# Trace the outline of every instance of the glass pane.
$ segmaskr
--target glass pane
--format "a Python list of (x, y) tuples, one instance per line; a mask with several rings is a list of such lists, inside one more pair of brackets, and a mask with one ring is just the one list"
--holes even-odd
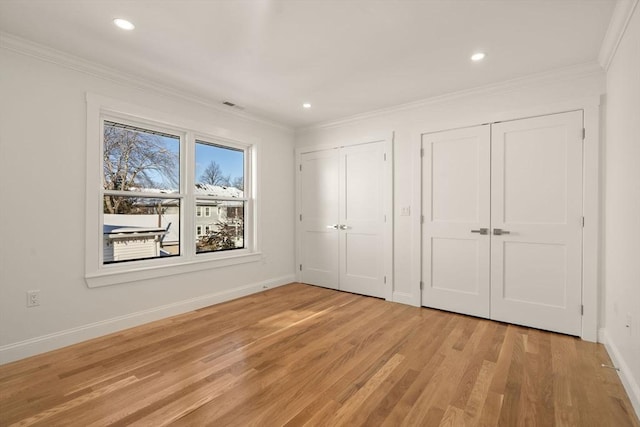
[(238, 249), (244, 248), (244, 206), (245, 202), (204, 200), (196, 200), (197, 206), (204, 209), (209, 208), (210, 216), (196, 217), (196, 253), (202, 253)]
[(244, 150), (215, 145), (196, 140), (195, 153), (195, 159), (196, 163), (195, 172), (196, 191), (202, 194), (224, 197), (243, 197), (244, 183)]
[(104, 121), (103, 184), (104, 190), (179, 192), (179, 159), (180, 137), (108, 121)]
[(180, 251), (180, 199), (161, 199), (141, 197), (119, 196), (112, 196), (106, 195), (103, 202), (104, 221), (103, 232), (103, 260), (105, 264), (109, 263), (165, 257), (179, 255)]

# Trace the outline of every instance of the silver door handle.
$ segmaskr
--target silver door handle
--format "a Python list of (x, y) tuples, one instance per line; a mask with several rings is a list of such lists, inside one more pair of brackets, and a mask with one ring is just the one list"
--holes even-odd
[(342, 230), (346, 230), (351, 228), (352, 227), (342, 224), (340, 226), (339, 224), (339, 229)]
[(471, 230), (472, 233), (478, 233), (482, 235), (487, 235), (489, 230), (487, 229), (489, 228), (481, 228), (477, 230)]
[(339, 225), (337, 224), (333, 224), (335, 225), (329, 225), (325, 227), (328, 229), (338, 229), (339, 227)]
[(493, 230), (493, 234), (496, 235), (510, 234), (510, 231), (499, 229), (501, 228), (494, 228)]

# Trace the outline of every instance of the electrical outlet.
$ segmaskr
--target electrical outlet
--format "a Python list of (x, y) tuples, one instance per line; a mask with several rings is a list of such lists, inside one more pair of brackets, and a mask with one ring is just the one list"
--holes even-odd
[(40, 304), (40, 290), (29, 290), (31, 291), (27, 291), (27, 307), (32, 307), (39, 306)]

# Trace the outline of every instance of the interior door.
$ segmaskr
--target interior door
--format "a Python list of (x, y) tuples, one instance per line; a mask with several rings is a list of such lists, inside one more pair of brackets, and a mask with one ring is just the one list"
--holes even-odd
[(493, 319), (575, 335), (581, 334), (582, 179), (582, 139), (583, 119), (580, 111), (494, 124), (492, 130), (492, 186), (491, 315)]
[(375, 142), (340, 149), (341, 172), (340, 177), (340, 215), (339, 236), (340, 268), (339, 277), (340, 289), (351, 292), (378, 297), (386, 297), (384, 278), (385, 260), (384, 235), (386, 219), (384, 210), (385, 204), (385, 163), (384, 142)]
[(423, 174), (422, 178), (424, 223), (422, 229), (422, 250), (423, 282), (422, 305), (482, 317), (489, 317), (490, 243), (490, 125), (479, 126), (423, 135), (422, 145), (423, 161)]
[(300, 227), (301, 233), (300, 240), (301, 282), (335, 289), (339, 288), (338, 273), (339, 257), (338, 248), (339, 240), (338, 227), (340, 216), (339, 208), (340, 158), (338, 150), (327, 150), (301, 154), (300, 161), (301, 172), (299, 176), (301, 188), (300, 197)]

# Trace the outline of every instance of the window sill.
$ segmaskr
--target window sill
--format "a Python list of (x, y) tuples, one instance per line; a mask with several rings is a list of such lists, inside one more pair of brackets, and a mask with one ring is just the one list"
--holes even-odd
[(109, 268), (103, 268), (103, 270), (93, 273), (86, 273), (85, 280), (89, 288), (93, 288), (113, 285), (125, 283), (193, 272), (204, 270), (260, 261), (262, 256), (260, 252), (248, 253), (250, 254), (232, 255), (217, 258), (195, 259), (188, 261), (182, 261), (170, 264), (158, 265), (139, 267), (133, 267), (125, 269), (114, 269), (109, 272)]

